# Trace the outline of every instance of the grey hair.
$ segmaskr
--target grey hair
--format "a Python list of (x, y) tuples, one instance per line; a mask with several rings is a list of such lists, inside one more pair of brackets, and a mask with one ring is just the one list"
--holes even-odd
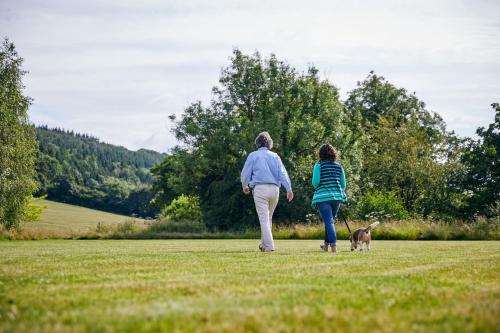
[(269, 149), (272, 149), (273, 145), (273, 141), (271, 137), (267, 131), (266, 131), (259, 133), (255, 140), (255, 144), (257, 148), (265, 147)]

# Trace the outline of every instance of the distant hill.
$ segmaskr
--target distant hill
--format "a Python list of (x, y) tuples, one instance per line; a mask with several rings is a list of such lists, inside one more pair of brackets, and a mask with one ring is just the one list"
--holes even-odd
[(40, 186), (39, 195), (47, 194), (49, 199), (126, 215), (152, 216), (157, 212), (148, 206), (151, 198), (150, 189), (153, 179), (149, 169), (164, 159), (166, 155), (154, 151), (143, 149), (136, 151), (131, 151), (123, 147), (100, 142), (98, 138), (85, 134), (80, 134), (61, 129), (51, 129), (46, 126), (41, 126), (36, 128), (39, 150), (37, 165), (37, 175)]

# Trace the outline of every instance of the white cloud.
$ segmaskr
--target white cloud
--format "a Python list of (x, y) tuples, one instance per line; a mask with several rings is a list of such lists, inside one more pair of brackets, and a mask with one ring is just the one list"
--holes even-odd
[(221, 67), (226, 66), (234, 46), (248, 53), (258, 50), (265, 55), (273, 53), (302, 71), (310, 64), (315, 64), (323, 75), (340, 88), (343, 97), (372, 69), (394, 83), (416, 93), (429, 107), (443, 116), (450, 128), (462, 135), (472, 135), (477, 127), (486, 125), (494, 119), (489, 104), (498, 100), (500, 65), (500, 4), (496, 1), (401, 1), (397, 0), (361, 1), (198, 1), (69, 1), (39, 1), (0, 2), (0, 30), (15, 43), (30, 73), (26, 78), (27, 93), (36, 100), (30, 114), (35, 123), (68, 128), (93, 134), (105, 141), (135, 149), (145, 147), (166, 150), (176, 142), (169, 130), (168, 115), (172, 113), (179, 115), (188, 104), (196, 100), (209, 101), (211, 88), (217, 81)]

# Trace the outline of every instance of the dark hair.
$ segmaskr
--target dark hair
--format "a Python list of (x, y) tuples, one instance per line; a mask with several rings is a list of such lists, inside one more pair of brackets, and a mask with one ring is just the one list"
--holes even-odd
[(265, 147), (269, 149), (272, 149), (273, 145), (273, 141), (271, 137), (268, 132), (262, 132), (256, 137), (255, 142), (257, 148)]
[(318, 153), (320, 161), (327, 160), (336, 161), (337, 157), (337, 153), (335, 149), (332, 145), (328, 144), (323, 144), (320, 148)]

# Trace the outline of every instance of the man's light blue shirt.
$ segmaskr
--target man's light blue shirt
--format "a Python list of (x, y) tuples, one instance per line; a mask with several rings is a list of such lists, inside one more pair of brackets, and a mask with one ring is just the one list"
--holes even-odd
[(279, 188), (282, 184), (288, 193), (292, 191), (290, 178), (280, 158), (276, 153), (272, 152), (266, 148), (263, 147), (249, 154), (241, 173), (241, 182), (243, 187), (248, 186), (252, 188), (258, 184), (276, 184)]

